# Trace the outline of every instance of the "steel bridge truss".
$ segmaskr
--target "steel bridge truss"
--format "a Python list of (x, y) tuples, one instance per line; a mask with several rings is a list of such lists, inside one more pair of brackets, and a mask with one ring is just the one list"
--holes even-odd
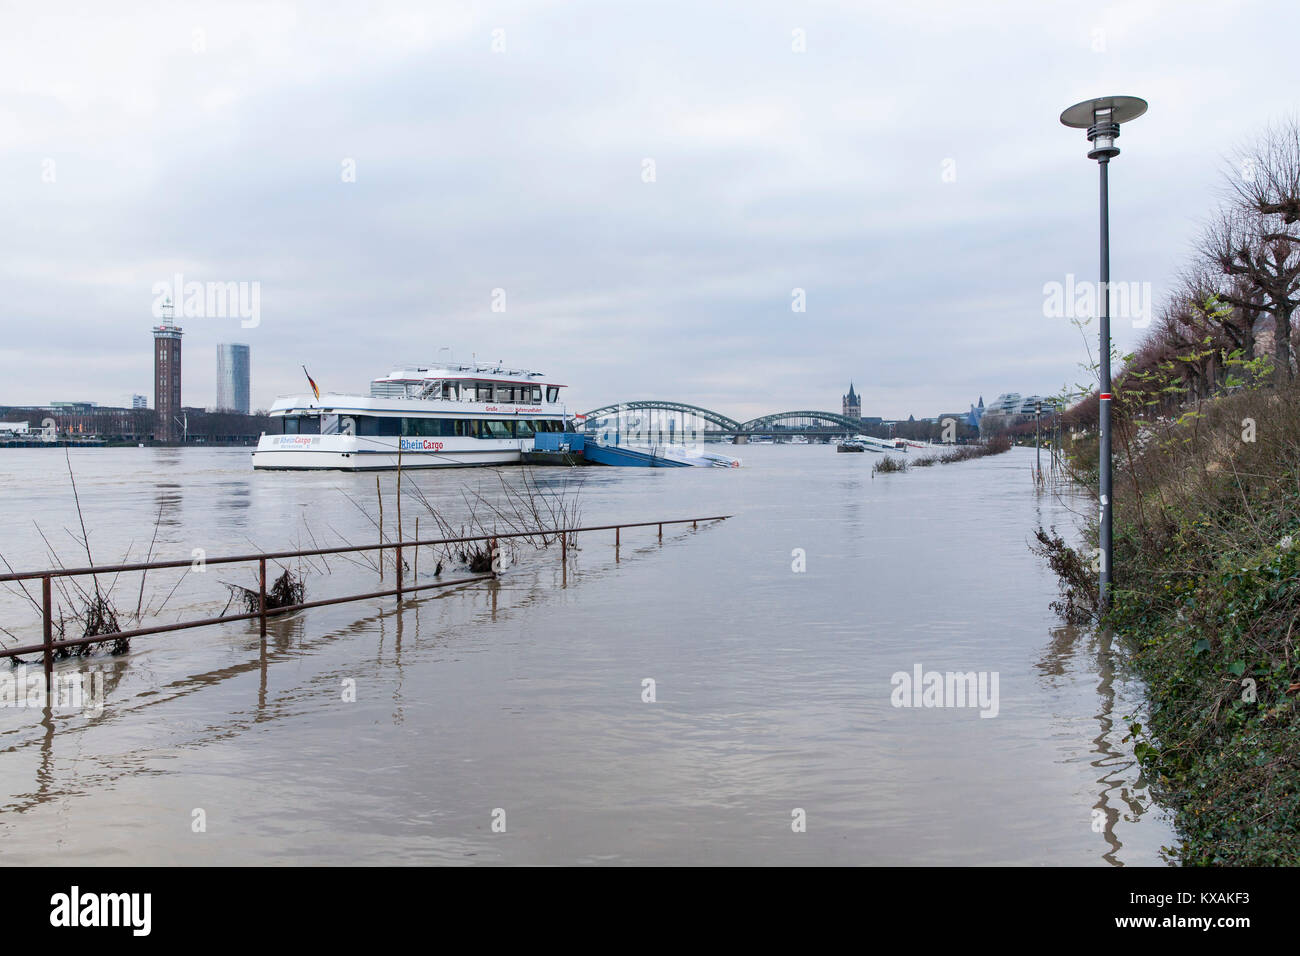
[(812, 410), (798, 410), (774, 413), (742, 423), (709, 409), (685, 403), (651, 400), (641, 400), (608, 405), (589, 411), (580, 427), (589, 433), (611, 428), (633, 432), (645, 432), (656, 435), (688, 435), (694, 433), (737, 435), (791, 434), (852, 434), (863, 430), (861, 421), (828, 411)]

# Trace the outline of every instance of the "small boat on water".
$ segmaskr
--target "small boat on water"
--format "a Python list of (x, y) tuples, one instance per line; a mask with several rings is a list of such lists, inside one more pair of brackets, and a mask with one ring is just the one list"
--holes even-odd
[(861, 443), (851, 439), (846, 439), (836, 443), (836, 449), (837, 453), (862, 453), (866, 451), (866, 446)]

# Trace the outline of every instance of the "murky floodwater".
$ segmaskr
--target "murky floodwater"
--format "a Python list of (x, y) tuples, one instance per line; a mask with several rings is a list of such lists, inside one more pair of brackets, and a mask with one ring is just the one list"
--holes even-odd
[[(1062, 629), (1049, 609), (1056, 582), (1026, 546), (1036, 524), (1073, 527), (1068, 507), (1031, 489), (1028, 452), (871, 479), (872, 455), (838, 455), (828, 446), (749, 446), (743, 469), (538, 469), (538, 481), (553, 489), (576, 481), (585, 524), (731, 513), (721, 525), (625, 531), (616, 555), (612, 531), (581, 536), (565, 580), (556, 551), (522, 553), (501, 579), (395, 605), (392, 599), (314, 609), (272, 624), (264, 649), (254, 622), (138, 638), (128, 656), (93, 658), (107, 676), (103, 715), (0, 709), (0, 859), (5, 863), (523, 863), (1162, 864), (1160, 846), (1174, 840), (1166, 816), (1150, 802), (1122, 734), (1141, 697), (1098, 640)], [(157, 559), (374, 541), (375, 476), (251, 472), (247, 450), (103, 449), (71, 453), (95, 562), (143, 557), (157, 526)], [(18, 569), (46, 567), (51, 546), (68, 565), (85, 563), (63, 451), (37, 449), (0, 452), (1, 552)], [(255, 584), (250, 567), (210, 567), (201, 573), (154, 572), (141, 599), (162, 621), (219, 613), (229, 597), (223, 582)], [(970, 707), (893, 707), (891, 675), (922, 670), (998, 673), (997, 717)], [(522, 469), (409, 473), (403, 478), (459, 523), (473, 489), (500, 502), (502, 479), (517, 488)], [(375, 570), (337, 558), (307, 570), (308, 600), (380, 588)], [(39, 617), (14, 588), (0, 596), (0, 624), (25, 642), (39, 640)], [(139, 574), (100, 579), (131, 622), (141, 591)], [(433, 531), (424, 505), (404, 497), (406, 535)], [(383, 476), (386, 525), (394, 524), (393, 475)], [(422, 554), (419, 578), (432, 581), (433, 555)], [(807, 832), (793, 832), (797, 808)]]

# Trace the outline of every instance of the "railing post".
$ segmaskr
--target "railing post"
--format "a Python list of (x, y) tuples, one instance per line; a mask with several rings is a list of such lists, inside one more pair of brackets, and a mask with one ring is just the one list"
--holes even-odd
[(616, 549), (620, 546), (620, 534), (621, 530), (620, 526), (615, 528), (616, 534), (616, 539), (615, 543), (616, 545)]
[(259, 558), (259, 604), (260, 626), (260, 635), (264, 638), (267, 632), (266, 613), (266, 558)]
[(567, 529), (561, 533), (562, 553), (562, 564), (567, 564), (567, 540), (568, 534)]
[(658, 540), (662, 543), (662, 523), (659, 523), (658, 528)]
[(399, 543), (396, 549), (396, 582), (397, 600), (400, 605), (402, 599), (403, 585), (402, 553), (402, 549)]
[(45, 678), (47, 703), (52, 703), (53, 654), (52, 621), (52, 596), (51, 577), (47, 574), (42, 577), (42, 604), (44, 655), (43, 663)]

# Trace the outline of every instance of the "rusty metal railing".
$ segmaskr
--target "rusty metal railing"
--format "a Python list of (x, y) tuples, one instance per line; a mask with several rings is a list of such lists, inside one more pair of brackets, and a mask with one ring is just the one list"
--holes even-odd
[[(497, 541), (503, 539), (560, 537), (562, 566), (567, 577), (569, 537), (581, 533), (614, 530), (616, 552), (621, 543), (621, 529), (657, 526), (660, 541), (664, 526), (690, 523), (696, 529), (700, 522), (725, 521), (730, 515), (624, 523), (378, 543), (204, 558), (204, 566), (258, 562), (258, 610), (136, 628), (111, 633), (53, 640), (53, 579), (192, 567), (193, 561), (184, 559), (128, 563), (0, 574), (0, 583), (41, 579), (42, 643), (0, 649), (0, 658), (12, 658), (24, 654), (42, 652), (47, 692), (51, 688), (55, 652), (60, 649), (240, 621), (259, 619), (261, 637), (266, 637), (267, 618), (317, 607), (397, 596), (399, 602), (408, 594), (439, 588), (451, 587), (496, 578), (496, 571), (442, 581), (409, 585), (403, 584), (403, 549), (487, 541), (491, 555), (497, 553)], [(272, 608), (267, 608), (266, 561), (377, 551), (382, 552), (396, 550), (396, 586), (390, 589), (304, 602)]]

